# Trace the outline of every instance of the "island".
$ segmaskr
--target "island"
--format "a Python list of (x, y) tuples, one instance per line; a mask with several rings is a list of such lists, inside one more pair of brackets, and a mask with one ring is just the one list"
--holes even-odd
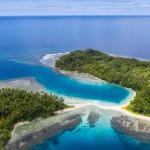
[(136, 96), (125, 109), (138, 114), (142, 114), (148, 116), (150, 116), (150, 68), (150, 62), (148, 61), (144, 61), (133, 58), (126, 58), (114, 56), (111, 56), (102, 52), (92, 49), (86, 49), (85, 51), (81, 50), (77, 50), (65, 55), (60, 57), (57, 61), (55, 65), (56, 68), (58, 69), (67, 71), (83, 73), (87, 73), (94, 76), (111, 83), (118, 84), (125, 87), (131, 88), (136, 91)]

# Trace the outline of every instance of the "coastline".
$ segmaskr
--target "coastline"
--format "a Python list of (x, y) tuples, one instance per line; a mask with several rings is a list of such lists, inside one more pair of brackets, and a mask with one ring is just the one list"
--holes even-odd
[(19, 125), (19, 124), (15, 126), (12, 138), (10, 139), (5, 148), (8, 150), (16, 150), (18, 149), (25, 150), (35, 144), (40, 143), (41, 143), (43, 139), (46, 139), (53, 136), (57, 133), (62, 131), (66, 129), (72, 128), (79, 124), (81, 122), (81, 118), (82, 112), (80, 108), (77, 112), (77, 109), (76, 111), (60, 112), (56, 112), (58, 113), (54, 116), (49, 117), (42, 119), (44, 118), (38, 118), (28, 123), (23, 123)]
[[(70, 71), (59, 70), (58, 68), (55, 68), (55, 62), (62, 56), (69, 53), (70, 52), (65, 52), (67, 53), (49, 54), (45, 55), (40, 61), (41, 63), (54, 69), (60, 73), (71, 77), (74, 79), (75, 79), (79, 80), (83, 82), (98, 83), (103, 84), (109, 82), (100, 79), (91, 75), (90, 75), (87, 73), (70, 72)], [(120, 104), (116, 106), (118, 107), (115, 106), (116, 104), (113, 105), (110, 103), (103, 102), (105, 103), (98, 102), (95, 100), (91, 102), (92, 101), (88, 100), (86, 101), (78, 98), (73, 98), (61, 95), (58, 96), (62, 96), (65, 100), (66, 103), (69, 104), (73, 105), (77, 103), (80, 104), (84, 103), (85, 104), (91, 104), (95, 103), (95, 104), (100, 106), (105, 109), (105, 108), (108, 109), (119, 110), (123, 110), (123, 112), (128, 112), (127, 110), (123, 109), (124, 106), (125, 108), (136, 95), (136, 92), (133, 90), (128, 88), (126, 88), (132, 92), (131, 97), (129, 94), (129, 97), (124, 101)], [(3, 81), (0, 81), (0, 88), (2, 88), (1, 83), (6, 83), (4, 87), (11, 87), (11, 81), (15, 83), (20, 82), (20, 88), (23, 88), (21, 82), (28, 82), (29, 79), (29, 82), (37, 83), (37, 85), (41, 87), (40, 91), (46, 91), (46, 88), (45, 90), (43, 86), (38, 83), (37, 82), (35, 79), (31, 78), (24, 78), (20, 79)], [(37, 91), (36, 85), (34, 88), (33, 85), (33, 84), (28, 85), (30, 90), (33, 89), (33, 91)], [(140, 116), (144, 116), (145, 119), (145, 117), (144, 115), (140, 115), (134, 114), (132, 112), (133, 115)], [(129, 114), (131, 114), (131, 113), (130, 111)], [(76, 100), (78, 99), (78, 101)], [(14, 87), (14, 84), (13, 85)], [(118, 109), (119, 108), (121, 109)]]
[(57, 71), (59, 73), (63, 75), (65, 75), (71, 77), (72, 79), (79, 80), (82, 82), (86, 82), (87, 84), (87, 82), (95, 84), (94, 83), (98, 84), (97, 83), (103, 84), (108, 82), (103, 80), (102, 80), (98, 78), (87, 73), (69, 72), (71, 71), (60, 70), (60, 69), (55, 67), (55, 64), (58, 59), (62, 56), (70, 53), (68, 52), (64, 53), (50, 54), (45, 55), (40, 61), (43, 65), (50, 67)]
[[(124, 109), (136, 95), (136, 92), (131, 89), (127, 89), (130, 90), (132, 90), (132, 94), (128, 97), (126, 101), (118, 105), (116, 104), (110, 104), (98, 102), (96, 100), (94, 101), (87, 100), (87, 101), (77, 98), (75, 98), (63, 96), (64, 99), (66, 104), (68, 104), (74, 106), (74, 107), (56, 112), (56, 116), (53, 117), (61, 116), (61, 113), (68, 113), (68, 116), (70, 116), (69, 113), (74, 112), (75, 112), (78, 110), (84, 110), (84, 108), (89, 107), (97, 108), (101, 110), (115, 111), (115, 112), (119, 113), (120, 117), (122, 115), (124, 116), (131, 117), (136, 120), (140, 120), (150, 122), (150, 117), (149, 117), (142, 115), (132, 113), (125, 109)], [(40, 86), (40, 91), (46, 91), (35, 79), (31, 78), (23, 78), (21, 79), (16, 79), (12, 80), (0, 81), (0, 88), (5, 87), (21, 88), (27, 90), (32, 91), (36, 91), (39, 89), (34, 85), (38, 85), (39, 88)], [(51, 67), (57, 70), (58, 72), (71, 77), (74, 79), (79, 80), (83, 82), (89, 82), (94, 84), (96, 83), (101, 83), (99, 84), (107, 83), (104, 81), (99, 79), (88, 74), (75, 72), (68, 72), (60, 70), (59, 70), (53, 66), (50, 65), (49, 67)], [(18, 142), (19, 138), (24, 138), (24, 135), (20, 135), (18, 139), (16, 137), (15, 132), (20, 128), (27, 125), (28, 127), (28, 125), (33, 122), (23, 122), (16, 124), (13, 131), (12, 132), (12, 137), (8, 145), (14, 140), (16, 139), (16, 142)], [(64, 128), (60, 128), (63, 129), (61, 130), (66, 129), (67, 124), (65, 124)], [(29, 135), (28, 133), (26, 138), (29, 136), (31, 136), (31, 131)], [(40, 122), (40, 118), (39, 120), (34, 121), (36, 122)], [(53, 58), (53, 63), (57, 60), (56, 59), (54, 60)], [(50, 129), (48, 125), (46, 129)], [(24, 144), (21, 143), (22, 147)], [(44, 127), (40, 130), (44, 129)], [(36, 133), (36, 131), (33, 132)], [(42, 134), (37, 134), (40, 135)], [(42, 135), (41, 138), (43, 137)]]
[[(56, 134), (61, 132), (62, 131), (70, 129), (75, 127), (82, 122), (81, 116), (88, 112), (98, 112), (102, 118), (102, 116), (101, 111), (108, 112), (112, 115), (113, 114), (111, 121), (113, 128), (142, 141), (146, 142), (150, 140), (150, 136), (146, 137), (145, 139), (144, 135), (150, 135), (150, 131), (148, 134), (146, 129), (150, 127), (150, 118), (148, 117), (140, 117), (140, 119), (138, 115), (134, 115), (116, 106), (106, 106), (88, 103), (81, 104), (74, 104), (74, 107), (71, 108), (58, 111), (55, 116), (46, 118), (45, 119), (39, 118), (28, 123), (28, 122), (19, 125), (14, 127), (14, 133), (11, 139), (7, 145), (6, 144), (6, 149), (11, 150), (11, 149), (15, 150), (20, 149), (24, 150), (29, 147), (35, 144), (40, 143), (45, 139), (53, 137)], [(132, 124), (132, 128), (129, 128), (128, 124)], [(138, 128), (133, 128), (133, 127), (138, 126)], [(141, 122), (143, 125), (143, 127), (141, 127)], [(118, 118), (115, 121), (114, 118)], [(122, 118), (126, 118), (123, 120), (122, 122)], [(143, 136), (138, 136), (142, 134)], [(125, 119), (128, 118), (128, 120)]]
[(118, 55), (111, 53), (106, 53), (110, 56), (115, 57), (127, 58), (132, 59), (136, 59), (140, 61), (150, 61), (149, 59), (144, 59), (139, 57), (135, 57), (123, 55)]
[[(122, 115), (124, 116), (133, 118), (137, 123), (137, 120), (143, 121), (150, 122), (150, 117), (145, 116), (132, 113), (128, 111), (123, 108), (124, 107), (130, 102), (128, 101), (127, 103), (118, 105), (113, 104), (113, 105), (96, 101), (85, 101), (85, 100), (68, 97), (63, 97), (65, 101), (64, 101), (65, 103), (70, 105), (73, 106), (73, 107), (56, 112), (56, 116), (52, 117), (55, 118), (55, 119), (62, 114), (68, 114), (67, 117), (71, 117), (70, 113), (73, 114), (77, 112), (80, 110), (84, 111), (84, 108), (90, 107), (91, 108), (96, 108), (100, 110), (111, 111), (115, 112), (116, 113), (120, 116)], [(74, 126), (74, 123), (69, 123), (69, 122), (65, 124), (64, 125), (63, 127), (57, 126), (55, 129), (55, 133), (51, 134), (51, 133), (47, 131), (53, 128), (52, 126), (46, 126), (44, 127), (40, 125), (41, 128), (40, 129), (38, 133), (36, 130), (25, 134), (25, 130), (22, 130), (20, 129), (24, 127), (29, 130), (32, 128), (28, 127), (33, 122), (37, 122), (38, 125), (38, 123), (45, 124), (45, 123), (44, 119), (39, 119), (29, 122), (23, 122), (19, 123), (14, 126), (14, 130), (12, 132), (12, 137), (6, 147), (11, 147), (13, 143), (15, 146), (19, 145), (19, 141), (21, 144), (20, 146), (22, 147), (26, 145), (24, 142), (20, 142), (23, 140), (24, 141), (30, 137), (38, 137), (38, 139), (33, 139), (33, 141), (30, 139), (31, 140), (29, 145), (27, 143), (27, 146), (30, 146), (33, 144), (35, 144), (46, 138), (50, 137), (56, 134), (56, 133), (65, 129), (67, 129)], [(7, 83), (8, 84), (13, 81), (11, 80), (9, 81), (2, 81)], [(130, 99), (130, 100), (134, 97), (136, 93), (134, 93)], [(21, 133), (16, 137), (16, 132), (17, 132)], [(34, 84), (30, 84), (27, 86), (31, 86)], [(46, 118), (49, 119), (51, 119), (51, 117)], [(25, 80), (21, 80), (22, 82)], [(140, 129), (138, 132), (140, 133)], [(34, 87), (30, 88), (33, 89), (33, 88)], [(13, 82), (16, 83), (18, 82)], [(150, 123), (149, 126), (150, 128)], [(60, 129), (62, 130), (57, 130)], [(127, 133), (129, 132), (124, 132)]]
[[(68, 52), (64, 53), (48, 54), (46, 55), (39, 61), (43, 64), (54, 69), (54, 70), (63, 75), (71, 77), (71, 78), (76, 80), (82, 82), (93, 84), (103, 84), (108, 83), (108, 82), (99, 78), (94, 76), (87, 73), (80, 73), (76, 71), (70, 71), (62, 70), (58, 68), (55, 67), (55, 64), (58, 59), (62, 56), (70, 53)], [(130, 102), (136, 95), (136, 93), (133, 89), (124, 87), (125, 88), (131, 93), (123, 102), (122, 101), (120, 105), (123, 107), (127, 106)], [(115, 84), (116, 86), (120, 86), (122, 87), (121, 85), (117, 85)], [(65, 97), (67, 96), (61, 95), (59, 95)], [(97, 100), (93, 100), (91, 101), (95, 101)], [(58, 93), (53, 93), (56, 94)], [(78, 97), (77, 99), (79, 99)]]
[[(127, 102), (122, 104), (113, 104), (112, 102), (112, 104), (108, 102), (107, 104), (107, 102), (103, 102), (94, 100), (95, 101), (87, 100), (85, 102), (85, 100), (78, 98), (69, 97), (61, 95), (57, 95), (64, 98), (65, 103), (71, 105), (75, 106), (75, 107), (67, 109), (65, 110), (67, 111), (78, 108), (81, 106), (81, 107), (89, 105), (94, 106), (98, 106), (99, 108), (106, 109), (114, 110), (125, 113), (125, 114), (129, 114), (131, 117), (132, 115), (136, 117), (136, 118), (147, 119), (145, 120), (150, 120), (150, 117), (148, 117), (146, 116), (132, 113), (122, 108), (125, 107), (126, 107), (134, 97), (135, 97), (136, 93), (135, 91), (131, 91), (135, 94), (132, 94), (132, 96), (130, 96)], [(13, 81), (13, 84), (18, 83), (19, 83), (20, 86), (22, 86), (21, 82), (22, 83), (23, 83), (27, 81), (31, 81), (31, 80), (35, 82), (37, 82), (37, 81), (31, 78), (25, 78), (21, 79), (16, 79), (12, 80), (0, 81), (0, 88), (2, 88), (1, 83), (2, 81), (5, 86), (2, 87), (10, 87), (10, 84), (11, 86)], [(34, 89), (35, 92), (37, 87), (32, 84), (28, 84), (28, 89)], [(25, 88), (23, 87), (19, 87), (23, 89)], [(43, 91), (45, 91), (45, 89), (40, 90)], [(38, 84), (40, 85), (39, 82)], [(42, 85), (41, 86), (42, 88)]]
[(81, 82), (89, 83), (98, 84), (104, 84), (108, 82), (106, 81), (105, 81), (89, 74), (87, 73), (78, 73), (77, 71), (73, 72), (63, 70), (57, 69), (59, 68), (54, 68), (56, 71), (63, 75), (65, 75), (71, 77), (72, 79), (79, 80)]

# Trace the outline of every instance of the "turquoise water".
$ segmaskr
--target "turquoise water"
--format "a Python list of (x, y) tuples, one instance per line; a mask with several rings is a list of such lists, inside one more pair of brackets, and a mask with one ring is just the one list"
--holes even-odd
[(33, 77), (40, 83), (50, 92), (56, 93), (62, 95), (73, 97), (81, 98), (84, 99), (101, 100), (105, 102), (121, 103), (124, 100), (128, 98), (131, 94), (129, 90), (125, 88), (118, 86), (110, 84), (96, 84), (84, 83), (73, 79), (58, 73), (52, 69), (47, 67), (35, 65), (23, 64), (15, 62), (4, 60), (0, 60), (0, 80), (12, 79), (16, 78), (27, 77)]
[(90, 126), (87, 120), (88, 113), (83, 116), (83, 120), (81, 124), (72, 129), (63, 131), (64, 132), (59, 133), (53, 137), (48, 139), (44, 141), (40, 144), (36, 145), (29, 149), (30, 150), (113, 150), (148, 150), (150, 149), (150, 145), (149, 144), (145, 144), (131, 137), (117, 131), (112, 128), (111, 125), (110, 121), (112, 116), (116, 115), (116, 113), (109, 111), (100, 111), (100, 119), (92, 126)]

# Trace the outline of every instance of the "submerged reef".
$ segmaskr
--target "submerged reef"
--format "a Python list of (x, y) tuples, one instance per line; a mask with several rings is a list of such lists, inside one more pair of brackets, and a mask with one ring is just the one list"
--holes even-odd
[(131, 117), (122, 115), (120, 116), (118, 116), (112, 117), (111, 123), (113, 128), (121, 132), (129, 135), (137, 139), (147, 143), (150, 143), (150, 121), (148, 121), (144, 120)]
[(100, 116), (101, 115), (97, 112), (93, 112), (95, 111), (91, 112), (90, 112), (87, 120), (88, 120), (89, 125), (90, 127), (94, 127), (96, 122), (99, 120)]

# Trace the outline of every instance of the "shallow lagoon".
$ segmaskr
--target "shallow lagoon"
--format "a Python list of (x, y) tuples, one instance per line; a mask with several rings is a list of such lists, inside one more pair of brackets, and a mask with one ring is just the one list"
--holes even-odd
[(88, 112), (86, 112), (84, 116), (82, 118), (82, 123), (72, 129), (63, 131), (64, 132), (59, 133), (53, 137), (48, 139), (44, 141), (40, 144), (36, 145), (29, 149), (30, 150), (113, 150), (111, 149), (118, 150), (149, 150), (150, 148), (150, 144), (143, 143), (131, 137), (117, 131), (112, 128), (111, 125), (110, 121), (113, 115), (118, 115), (117, 113), (112, 111), (100, 110), (100, 119), (92, 126), (90, 126), (88, 121), (87, 120), (88, 116)]

